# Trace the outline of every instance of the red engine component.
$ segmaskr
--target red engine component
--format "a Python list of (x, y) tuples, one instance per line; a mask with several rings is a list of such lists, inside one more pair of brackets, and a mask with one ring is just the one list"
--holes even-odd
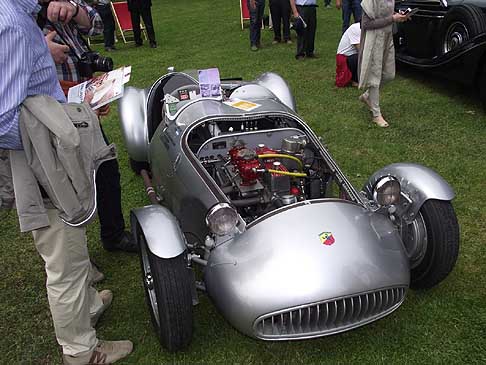
[(278, 153), (277, 151), (272, 149), (268, 147), (263, 144), (259, 144), (256, 149), (255, 151), (257, 155), (270, 154), (274, 154)]
[(249, 186), (255, 184), (258, 178), (258, 174), (257, 170), (261, 168), (260, 163), (255, 152), (254, 151), (243, 146), (238, 146), (233, 148), (229, 152), (230, 157), (232, 163), (238, 171), (241, 178), (241, 185)]
[[(288, 170), (283, 164), (277, 161), (272, 160), (268, 159), (269, 160), (265, 160), (265, 166), (267, 170), (271, 169), (280, 171), (287, 172)], [(283, 176), (282, 174), (274, 173), (272, 173), (272, 176)]]

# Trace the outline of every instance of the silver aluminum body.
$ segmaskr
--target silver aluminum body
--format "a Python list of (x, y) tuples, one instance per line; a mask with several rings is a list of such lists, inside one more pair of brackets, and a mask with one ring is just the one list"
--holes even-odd
[[(255, 332), (254, 327), (256, 319), (267, 314), (319, 302), (323, 302), (384, 288), (409, 287), (409, 266), (400, 239), (391, 223), (384, 216), (372, 213), (359, 205), (339, 200), (323, 200), (312, 204), (295, 204), (289, 209), (284, 209), (257, 223), (230, 242), (220, 245), (211, 252), (205, 272), (206, 287), (211, 298), (228, 321), (243, 333), (253, 337), (264, 337)], [(290, 339), (315, 337), (343, 331), (339, 325), (334, 330), (283, 334), (272, 339)], [(336, 242), (329, 247), (321, 243), (318, 235), (325, 231), (332, 232)], [(345, 328), (349, 329), (368, 323), (364, 321)]]
[[(409, 262), (397, 229), (386, 215), (375, 211), (369, 199), (351, 185), (320, 140), (296, 113), (292, 95), (286, 83), (277, 75), (267, 74), (254, 82), (231, 81), (235, 94), (260, 105), (256, 110), (247, 112), (229, 106), (217, 100), (194, 100), (178, 110), (175, 119), (163, 115), (153, 132), (142, 124), (154, 122), (152, 116), (160, 112), (163, 104), (158, 102), (157, 85), (162, 85), (173, 73), (160, 78), (146, 96), (141, 90), (138, 99), (148, 111), (141, 112), (140, 104), (131, 106), (140, 113), (124, 113), (136, 100), (134, 91), (125, 96), (121, 103), (122, 128), (133, 133), (124, 133), (130, 157), (136, 160), (143, 155), (142, 136), (147, 135), (145, 155), (151, 167), (153, 185), (166, 208), (145, 207), (135, 210), (134, 214), (146, 234), (150, 251), (161, 257), (173, 257), (186, 250), (190, 253), (192, 246), (185, 243), (204, 242), (210, 234), (205, 223), (206, 214), (216, 203), (231, 203), (188, 146), (187, 138), (191, 131), (204, 123), (222, 121), (236, 121), (242, 125), (266, 116), (285, 117), (295, 121), (308, 143), (312, 143), (341, 185), (350, 200), (322, 199), (294, 203), (265, 214), (247, 225), (241, 219), (233, 235), (215, 238), (205, 258), (204, 278), (208, 294), (226, 319), (236, 328), (249, 336), (267, 340), (294, 339), (316, 337), (345, 331), (379, 319), (395, 310), (403, 302), (409, 283)], [(430, 170), (398, 165), (382, 172), (398, 175), (422, 202), (428, 198), (452, 199), (451, 191)], [(296, 133), (290, 128), (281, 128), (263, 134), (259, 131), (235, 131), (222, 137), (230, 139), (246, 139), (279, 149), (272, 144)], [(336, 240), (332, 245), (323, 244), (320, 234), (328, 232)], [(187, 75), (189, 86), (193, 88), (193, 76)], [(267, 136), (265, 141), (258, 141), (261, 136)], [(212, 152), (205, 152), (203, 144), (201, 154)]]

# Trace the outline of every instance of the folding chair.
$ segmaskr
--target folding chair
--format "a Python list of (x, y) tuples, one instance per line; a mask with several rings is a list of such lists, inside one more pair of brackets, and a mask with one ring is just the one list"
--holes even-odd
[[(127, 32), (133, 32), (133, 28), (131, 20), (131, 16), (129, 11), (128, 6), (126, 1), (119, 2), (111, 2), (111, 7), (113, 15), (119, 31), (124, 42), (124, 43), (128, 43), (128, 42), (125, 36)], [(147, 36), (145, 26), (141, 20), (141, 30), (144, 38), (147, 40)]]
[(244, 28), (244, 21), (246, 21), (250, 20), (250, 15), (249, 10), (247, 4), (247, 0), (240, 0), (240, 18), (242, 31)]

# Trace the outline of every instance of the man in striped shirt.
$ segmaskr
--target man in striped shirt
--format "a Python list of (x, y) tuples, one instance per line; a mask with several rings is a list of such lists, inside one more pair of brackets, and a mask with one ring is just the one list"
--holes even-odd
[[(63, 349), (63, 360), (65, 364), (97, 364), (110, 363), (129, 355), (133, 346), (130, 341), (121, 341), (111, 342), (97, 340), (94, 322), (110, 303), (104, 303), (94, 288), (89, 285), (89, 276), (90, 264), (87, 249), (85, 228), (70, 227), (62, 222), (59, 217), (59, 210), (52, 208), (46, 208), (50, 226), (37, 223), (38, 228), (33, 230), (34, 242), (37, 250), (44, 260), (47, 277), (46, 287), (57, 340)], [(43, 34), (36, 24), (35, 19), (40, 8), (37, 0), (1, 0), (0, 5), (0, 104), (0, 149), (23, 150), (19, 129), (19, 113), (21, 105), (27, 97), (37, 95), (48, 95), (61, 102), (66, 101), (56, 76), (55, 67)], [(63, 5), (53, 9), (52, 16), (67, 19), (75, 16), (75, 5)], [(90, 309), (97, 304), (97, 310), (90, 319)]]

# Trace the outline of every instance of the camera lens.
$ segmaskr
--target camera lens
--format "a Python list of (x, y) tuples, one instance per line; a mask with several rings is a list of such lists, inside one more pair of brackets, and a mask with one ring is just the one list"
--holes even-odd
[(113, 70), (113, 61), (111, 57), (98, 56), (94, 61), (94, 68), (96, 71), (107, 72)]

